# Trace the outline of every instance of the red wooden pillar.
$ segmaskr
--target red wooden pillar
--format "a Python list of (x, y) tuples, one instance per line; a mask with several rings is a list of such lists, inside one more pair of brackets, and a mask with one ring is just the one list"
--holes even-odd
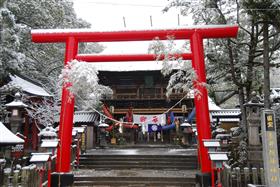
[[(67, 84), (66, 83), (63, 87), (62, 94), (61, 108), (60, 119), (59, 133), (60, 143), (58, 147), (57, 155), (56, 170), (58, 172), (69, 172), (70, 170), (71, 154), (72, 132), (73, 121), (74, 105), (74, 97), (70, 95), (70, 93), (68, 89), (67, 88), (71, 85)], [(66, 65), (72, 60), (76, 57), (78, 48), (78, 41), (73, 37), (68, 37), (66, 43), (65, 56), (64, 65)]]
[(25, 120), (24, 125), (24, 131), (23, 135), (27, 138), (25, 138), (24, 146), (24, 150), (25, 152), (28, 148), (29, 144), (29, 124), (30, 126), (29, 122), (29, 118), (26, 114), (24, 117), (25, 118), (24, 122)]
[(194, 82), (194, 86), (200, 93), (195, 96), (194, 100), (196, 108), (196, 112), (197, 130), (198, 134), (199, 156), (200, 161), (201, 165), (201, 169), (202, 173), (211, 172), (211, 161), (209, 158), (207, 148), (204, 147), (202, 140), (205, 139), (211, 139), (211, 134), (209, 114), (208, 99), (208, 95), (207, 90), (205, 86), (201, 85), (202, 83), (206, 83), (206, 78), (204, 58), (203, 40), (202, 36), (195, 31), (191, 38), (192, 61), (193, 67), (197, 74), (197, 81)]
[(38, 144), (37, 146), (38, 142), (38, 130), (36, 124), (36, 123), (33, 119), (32, 126), (32, 150), (37, 150)]

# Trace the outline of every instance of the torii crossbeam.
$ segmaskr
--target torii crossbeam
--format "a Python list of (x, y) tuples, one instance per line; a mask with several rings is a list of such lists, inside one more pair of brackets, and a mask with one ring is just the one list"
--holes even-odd
[[(167, 40), (171, 35), (175, 40), (182, 39), (186, 39), (190, 40), (191, 48), (191, 53), (182, 54), (182, 58), (186, 60), (192, 60), (192, 65), (197, 74), (197, 82), (204, 83), (206, 82), (206, 78), (204, 58), (203, 39), (214, 38), (223, 38), (236, 37), (238, 32), (238, 26), (221, 25), (215, 26), (208, 25), (189, 28), (170, 29), (160, 30), (141, 30), (121, 31), (99, 32), (88, 30), (72, 29), (62, 30), (32, 30), (32, 41), (39, 43), (66, 43), (64, 66), (66, 64), (74, 59), (82, 61), (93, 62), (146, 61), (156, 60), (155, 56), (148, 54), (120, 55), (78, 55), (78, 42), (109, 42), (132, 41), (150, 41), (156, 38), (163, 40)], [(70, 172), (71, 138), (74, 107), (74, 99), (70, 97), (66, 86), (63, 87), (60, 120), (60, 127), (59, 129), (60, 145), (58, 149), (56, 172)], [(198, 136), (199, 156), (202, 173), (211, 173), (211, 162), (208, 156), (207, 150), (203, 144), (202, 139), (210, 139), (211, 135), (209, 114), (207, 89), (203, 86), (194, 82), (194, 87), (200, 91), (201, 95), (200, 97), (195, 96), (196, 115)]]

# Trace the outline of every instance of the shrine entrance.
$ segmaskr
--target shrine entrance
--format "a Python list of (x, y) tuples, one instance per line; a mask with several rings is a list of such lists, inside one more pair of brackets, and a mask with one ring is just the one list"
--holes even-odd
[[(186, 39), (190, 40), (191, 48), (191, 53), (177, 54), (169, 54), (172, 55), (179, 56), (184, 60), (192, 60), (192, 65), (197, 74), (197, 79), (194, 83), (194, 87), (202, 94), (199, 97), (195, 96), (194, 101), (196, 108), (196, 117), (198, 137), (199, 160), (201, 164), (201, 173), (211, 173), (211, 162), (207, 153), (207, 151), (202, 142), (203, 139), (211, 139), (211, 135), (209, 114), (207, 89), (201, 83), (206, 83), (206, 78), (204, 58), (203, 39), (237, 37), (238, 26), (221, 25), (217, 26), (208, 26), (203, 27), (184, 28), (176, 29), (154, 30), (115, 31), (107, 32), (95, 32), (88, 30), (32, 30), (32, 41), (39, 43), (65, 43), (66, 45), (64, 65), (75, 59), (88, 62), (109, 62), (132, 61), (154, 61), (156, 57), (150, 54), (111, 55), (82, 55), (78, 54), (78, 46), (79, 42), (110, 42), (133, 41), (150, 41), (156, 38), (163, 40), (167, 40), (171, 35), (175, 40)], [(56, 171), (60, 173), (70, 172), (71, 138), (73, 122), (74, 102), (74, 98), (70, 97), (70, 94), (67, 88), (70, 85), (64, 85), (62, 95), (59, 134), (60, 142), (57, 153)]]

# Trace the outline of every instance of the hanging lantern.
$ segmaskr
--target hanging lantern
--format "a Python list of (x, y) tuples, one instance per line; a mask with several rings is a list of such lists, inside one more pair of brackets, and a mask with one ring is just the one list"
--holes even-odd
[(110, 106), (110, 112), (113, 113), (114, 113), (114, 106)]
[(181, 108), (183, 113), (186, 113), (187, 111), (187, 107), (184, 103), (184, 106), (183, 104)]

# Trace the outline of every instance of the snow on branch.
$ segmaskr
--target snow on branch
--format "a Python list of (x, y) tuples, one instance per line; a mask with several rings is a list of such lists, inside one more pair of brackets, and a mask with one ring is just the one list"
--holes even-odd
[[(84, 62), (80, 62), (76, 60), (72, 60), (74, 61), (69, 62), (67, 66), (63, 69), (61, 75), (60, 74), (60, 79), (63, 84), (69, 84), (72, 86), (68, 87), (73, 96), (77, 96), (78, 100), (76, 100), (76, 103), (80, 104), (82, 103), (82, 105), (77, 107), (83, 110), (86, 110), (92, 107), (96, 107), (100, 104), (100, 100), (104, 97), (112, 95), (112, 91), (109, 87), (105, 86), (99, 84), (98, 72), (95, 68), (94, 66), (89, 63)], [(79, 102), (79, 99), (86, 100), (87, 102)]]
[(198, 90), (193, 88), (193, 83), (195, 80), (198, 86), (205, 86), (205, 83), (201, 83), (197, 81), (197, 77), (196, 73), (192, 67), (191, 61), (186, 61), (179, 57), (179, 58), (171, 54), (181, 54), (185, 52), (189, 49), (189, 43), (187, 42), (181, 46), (176, 46), (176, 42), (174, 41), (174, 37), (169, 36), (168, 40), (164, 42), (156, 38), (149, 46), (149, 53), (156, 54), (158, 61), (163, 54), (164, 56), (163, 63), (163, 67), (161, 71), (164, 76), (170, 76), (169, 83), (168, 81), (166, 96), (169, 97), (173, 93), (188, 93), (194, 90), (194, 95), (198, 95), (202, 94)]

